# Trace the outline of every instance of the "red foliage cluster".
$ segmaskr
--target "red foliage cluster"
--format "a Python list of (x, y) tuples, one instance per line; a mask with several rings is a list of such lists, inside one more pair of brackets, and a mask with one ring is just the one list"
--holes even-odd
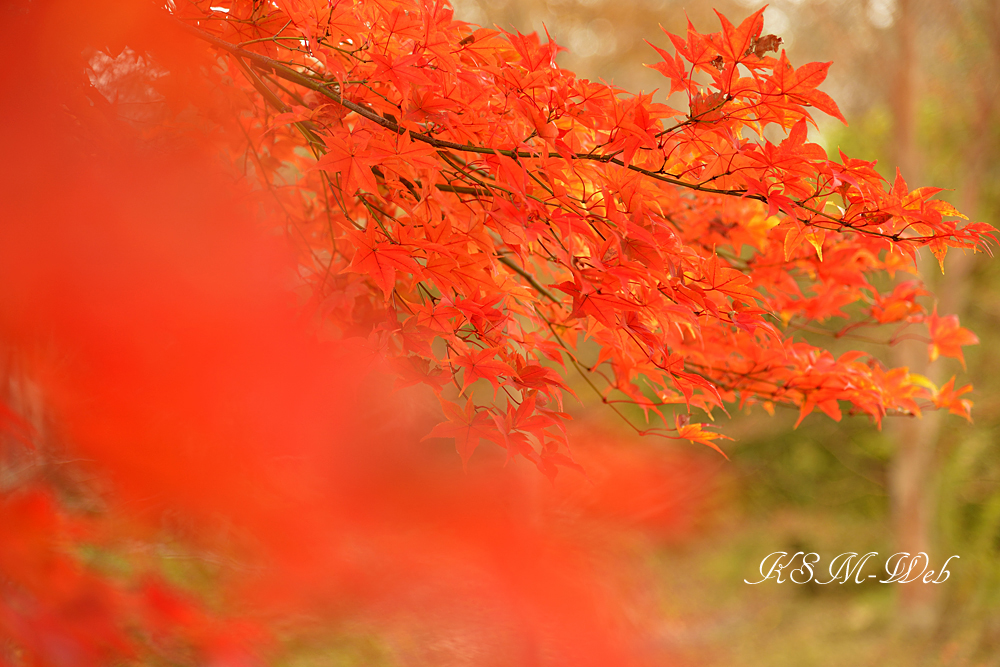
[[(841, 335), (864, 326), (917, 324), (928, 318), (917, 288), (878, 289), (876, 276), (912, 268), (916, 250), (928, 246), (940, 259), (949, 247), (980, 248), (991, 232), (986, 224), (956, 224), (962, 216), (928, 187), (910, 191), (901, 177), (887, 185), (869, 162), (843, 157), (836, 163), (806, 137), (814, 108), (843, 120), (835, 102), (819, 90), (830, 63), (791, 66), (776, 36), (762, 34), (762, 9), (735, 26), (721, 16), (722, 32), (669, 37), (675, 50), (654, 66), (688, 102), (686, 111), (577, 77), (557, 65), (555, 43), (461, 24), (443, 3), (283, 3), (279, 5), (194, 3), (175, 11), (191, 34), (227, 55), (228, 76), (247, 90), (254, 106), (241, 120), (255, 177), (267, 183), (287, 218), (319, 308), (343, 331), (366, 335), (406, 383), (425, 383), (439, 393), (447, 420), (433, 434), (454, 438), (463, 460), (485, 439), (533, 462), (548, 476), (573, 462), (566, 447), (563, 403), (567, 366), (577, 369), (607, 403), (630, 402), (664, 419), (662, 427), (642, 431), (710, 443), (717, 436), (692, 423), (681, 430), (663, 407), (696, 406), (709, 412), (729, 402), (794, 405), (804, 416), (816, 408), (838, 419), (843, 405), (878, 422), (888, 412), (915, 414), (945, 399), (928, 381), (861, 353), (836, 357), (793, 336), (842, 317)], [(975, 338), (958, 328), (948, 341), (932, 339), (932, 349), (951, 356)], [(475, 401), (470, 391), (482, 379), (492, 387), (494, 399)], [(777, 145), (764, 137), (769, 129), (785, 135)]]

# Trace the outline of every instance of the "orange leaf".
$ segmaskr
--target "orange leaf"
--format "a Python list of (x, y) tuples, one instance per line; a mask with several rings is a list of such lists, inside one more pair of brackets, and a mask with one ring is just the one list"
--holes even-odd
[(958, 389), (955, 389), (955, 376), (952, 376), (950, 380), (937, 391), (933, 400), (937, 408), (947, 408), (949, 412), (965, 418), (971, 423), (971, 412), (972, 402), (967, 399), (960, 399), (961, 396), (972, 391), (972, 384), (967, 384)]
[(728, 456), (713, 441), (721, 439), (733, 440), (730, 437), (717, 433), (706, 431), (702, 428), (706, 425), (699, 423), (690, 423), (682, 417), (687, 417), (687, 415), (675, 415), (675, 427), (679, 435), (679, 437), (708, 446), (715, 450), (728, 459)]
[(928, 325), (931, 337), (931, 342), (929, 346), (929, 357), (932, 362), (940, 355), (959, 359), (965, 369), (965, 361), (961, 346), (979, 344), (979, 339), (975, 334), (959, 325), (959, 321), (957, 315), (950, 315), (942, 317), (937, 316), (936, 307), (928, 319)]

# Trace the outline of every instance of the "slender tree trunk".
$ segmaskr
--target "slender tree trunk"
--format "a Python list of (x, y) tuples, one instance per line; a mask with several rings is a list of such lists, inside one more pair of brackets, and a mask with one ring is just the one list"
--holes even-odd
[[(890, 437), (894, 440), (895, 453), (890, 465), (889, 486), (892, 510), (895, 550), (915, 554), (930, 551), (930, 531), (933, 504), (932, 489), (932, 472), (935, 448), (940, 426), (940, 415), (931, 412), (920, 419), (897, 419), (890, 425)], [(897, 59), (891, 106), (894, 124), (893, 147), (893, 160), (908, 183), (920, 181), (920, 167), (916, 136), (917, 78), (919, 67), (916, 56), (916, 0), (899, 0), (896, 26), (897, 40)], [(900, 587), (899, 610), (904, 625), (924, 628), (934, 623), (934, 591), (931, 585), (912, 583)], [(928, 374), (926, 346), (914, 341), (907, 341), (894, 348), (892, 358), (894, 365), (908, 367), (913, 373)], [(927, 275), (926, 266), (921, 266), (921, 273)]]
[[(939, 555), (932, 551), (935, 502), (937, 446), (942, 434), (943, 413), (933, 411), (925, 414), (922, 419), (897, 419), (889, 431), (895, 445), (895, 454), (891, 462), (889, 482), (892, 506), (895, 549), (912, 554), (923, 552), (936, 561)], [(919, 178), (920, 154), (916, 139), (917, 74), (919, 65), (916, 54), (916, 0), (900, 0), (897, 30), (899, 45), (898, 71), (892, 107), (895, 124), (894, 145), (895, 159), (907, 181), (913, 183)], [(966, 300), (966, 282), (975, 262), (972, 252), (953, 251), (948, 255), (943, 276), (934, 257), (921, 257), (920, 276), (929, 284), (936, 283), (937, 305), (940, 314), (961, 314)], [(960, 210), (971, 215), (975, 214), (982, 184), (982, 171), (987, 159), (985, 143), (980, 140), (988, 126), (994, 103), (980, 83), (976, 96), (976, 115), (965, 152)], [(905, 626), (923, 630), (936, 622), (937, 589), (934, 585), (915, 582), (901, 586), (898, 600), (900, 619)], [(925, 376), (939, 386), (946, 380), (943, 362), (929, 364), (926, 345), (913, 341), (895, 347), (893, 362)]]

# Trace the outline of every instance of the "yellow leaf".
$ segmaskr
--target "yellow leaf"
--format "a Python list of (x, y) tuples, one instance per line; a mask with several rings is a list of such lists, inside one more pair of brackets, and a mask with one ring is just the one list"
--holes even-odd
[(822, 247), (827, 233), (823, 230), (811, 229), (805, 235), (808, 242), (813, 246), (816, 251), (817, 255), (821, 262), (823, 261)]

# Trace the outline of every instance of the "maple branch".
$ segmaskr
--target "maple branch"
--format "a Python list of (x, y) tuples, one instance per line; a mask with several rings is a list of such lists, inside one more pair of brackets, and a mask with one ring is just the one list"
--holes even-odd
[[(448, 150), (483, 155), (503, 155), (514, 159), (543, 157), (541, 152), (486, 147), (443, 140), (402, 126), (390, 115), (382, 116), (374, 110), (348, 100), (336, 90), (339, 86), (306, 75), (279, 61), (228, 42), (192, 25), (171, 16), (173, 22), (192, 35), (234, 55), (252, 84), (273, 107), (283, 110), (287, 107), (242, 60), (244, 59), (263, 71), (314, 91), (382, 128), (398, 135), (409, 133), (411, 139), (434, 147), (445, 160), (456, 166), (444, 151)], [(663, 171), (663, 167), (656, 171), (630, 164), (617, 157), (621, 150), (608, 154), (590, 152), (565, 155), (550, 151), (544, 154), (552, 158), (558, 157), (612, 164), (640, 174), (650, 179), (685, 189), (711, 194), (752, 199), (771, 205), (768, 194), (741, 189), (712, 188), (706, 184), (725, 174), (719, 174), (699, 183), (690, 182)], [(808, 205), (807, 200), (791, 200), (792, 209), (807, 211), (816, 217), (805, 219), (796, 214), (795, 210), (782, 209), (803, 225), (842, 232), (849, 231), (864, 235), (884, 238), (896, 242), (929, 242), (938, 236), (905, 236), (903, 231), (888, 233), (859, 226)], [(480, 197), (491, 195), (493, 187), (506, 191), (502, 186), (484, 183), (459, 166), (464, 177), (480, 187), (445, 184), (436, 184), (437, 190)], [(326, 148), (313, 125), (307, 121), (293, 123), (316, 153), (324, 153)], [(656, 135), (660, 137), (682, 127), (699, 121), (701, 117), (722, 107), (733, 98), (728, 95), (716, 105)], [(532, 195), (526, 195), (546, 205), (553, 204)], [(418, 201), (419, 196), (404, 182)], [(817, 217), (827, 221), (825, 226)]]
[(537, 281), (535, 277), (512, 261), (502, 255), (497, 257), (497, 261), (507, 266), (526, 279), (533, 288), (554, 303), (561, 305), (561, 300), (556, 297)]
[[(399, 135), (409, 133), (410, 138), (437, 148), (484, 155), (502, 155), (516, 159), (541, 157), (538, 152), (497, 148), (452, 142), (410, 130), (370, 109), (349, 100), (331, 89), (331, 84), (321, 83), (270, 57), (244, 49), (219, 38), (203, 30), (172, 17), (173, 21), (195, 36), (235, 55), (250, 61), (263, 70), (319, 93), (336, 103), (387, 130)], [(767, 196), (757, 193), (748, 194), (747, 189), (724, 189), (704, 186), (708, 181), (697, 183), (682, 180), (671, 175), (629, 164), (616, 157), (621, 151), (609, 154), (575, 153), (570, 155), (571, 159), (593, 161), (619, 166), (660, 182), (704, 193), (752, 199), (769, 204)], [(903, 237), (899, 232), (891, 234), (855, 227), (836, 217), (793, 200), (795, 205), (835, 224), (838, 231), (850, 230), (859, 233), (888, 239), (898, 243), (902, 240), (917, 241), (932, 241), (936, 236)], [(451, 190), (460, 186), (438, 186), (439, 190), (458, 192), (465, 194), (483, 195), (474, 188)], [(716, 109), (712, 108), (683, 122), (678, 127), (697, 120), (701, 116)], [(566, 156), (549, 150), (546, 157), (555, 158)], [(795, 216), (803, 225), (816, 226), (811, 220), (804, 220)], [(306, 138), (312, 145), (314, 141), (306, 134)], [(724, 100), (717, 106), (722, 106), (729, 100)]]
[[(485, 147), (442, 140), (422, 133), (414, 132), (380, 115), (374, 111), (352, 102), (330, 89), (329, 84), (320, 83), (269, 57), (239, 47), (177, 19), (173, 19), (187, 31), (210, 44), (253, 62), (257, 66), (287, 80), (315, 91), (383, 128), (400, 135), (409, 132), (411, 139), (428, 144), (436, 148), (488, 155), (498, 154), (513, 158), (535, 158), (540, 156), (537, 152)], [(728, 190), (705, 187), (696, 183), (691, 183), (630, 164), (626, 165), (621, 159), (608, 155), (589, 153), (572, 154), (573, 159), (594, 161), (614, 164), (662, 182), (706, 193), (751, 198), (767, 203), (766, 197), (758, 194), (747, 195), (745, 190)], [(555, 158), (564, 156), (557, 152), (548, 152), (547, 157)]]
[[(281, 113), (291, 111), (288, 107), (274, 92), (270, 90), (261, 78), (241, 60), (237, 59), (238, 64), (255, 89), (261, 94), (265, 101)], [(316, 132), (316, 126), (309, 121), (299, 121), (292, 123), (303, 136), (309, 144), (315, 154), (326, 154), (327, 147)]]
[(694, 123), (699, 122), (702, 117), (710, 113), (719, 109), (734, 98), (730, 95), (726, 95), (720, 102), (700, 113), (694, 115), (690, 115), (686, 120), (680, 122), (669, 128), (663, 130), (655, 135), (656, 139), (665, 135), (673, 132), (681, 128)]
[(449, 192), (461, 194), (469, 194), (479, 196), (486, 196), (491, 194), (490, 191), (483, 188), (479, 188), (463, 186), (457, 186), (445, 184), (436, 184), (435, 187), (439, 190), (445, 192)]

